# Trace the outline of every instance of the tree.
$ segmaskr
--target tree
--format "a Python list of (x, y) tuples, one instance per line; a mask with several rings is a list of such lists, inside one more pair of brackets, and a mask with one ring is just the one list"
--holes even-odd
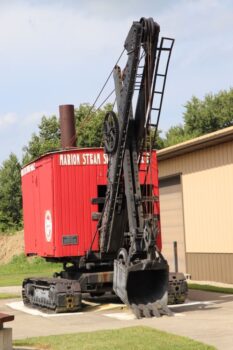
[(0, 231), (3, 231), (15, 229), (20, 229), (22, 226), (22, 210), (21, 181), (21, 175), (20, 173), (21, 167), (16, 155), (11, 153), (8, 159), (4, 161), (0, 170)]
[(60, 130), (59, 123), (56, 116), (47, 117), (43, 116), (40, 124), (39, 125), (39, 133), (37, 136), (34, 132), (28, 145), (23, 148), (24, 155), (23, 156), (23, 165), (46, 153), (60, 148)]
[(186, 110), (184, 114), (184, 124), (186, 133), (198, 135), (202, 135), (211, 132), (233, 125), (233, 87), (228, 91), (221, 91), (215, 95), (211, 94), (206, 95), (203, 101), (199, 100), (198, 98), (194, 97), (185, 105)]
[(168, 147), (185, 141), (193, 137), (193, 135), (185, 132), (185, 131), (182, 125), (178, 125), (173, 127), (172, 127), (167, 131), (165, 135), (165, 140), (164, 138), (163, 143), (164, 147)]
[[(101, 147), (103, 135), (102, 131), (104, 117), (106, 112), (112, 109), (112, 105), (110, 104), (105, 105), (102, 109), (92, 109), (89, 104), (81, 104), (75, 111), (75, 118), (77, 137), (77, 146), (84, 147)], [(43, 116), (40, 124), (39, 125), (39, 134), (34, 133), (31, 138), (28, 145), (23, 148), (24, 153), (23, 158), (23, 165), (50, 151), (51, 151), (61, 148), (60, 137), (60, 129), (59, 122), (56, 116), (47, 117)]]
[(187, 140), (192, 138), (216, 131), (223, 128), (233, 125), (233, 87), (228, 91), (221, 91), (215, 95), (211, 94), (207, 94), (203, 100), (201, 100), (194, 96), (191, 100), (186, 103), (185, 107), (185, 111), (183, 116), (184, 124), (171, 127), (166, 134), (164, 140), (164, 145), (165, 147), (173, 145)]
[(77, 137), (77, 146), (84, 147), (99, 147), (102, 145), (103, 135), (103, 123), (105, 115), (108, 111), (112, 110), (112, 104), (107, 104), (101, 109), (96, 110), (91, 108), (89, 104), (81, 104), (78, 109), (75, 110), (76, 123)]

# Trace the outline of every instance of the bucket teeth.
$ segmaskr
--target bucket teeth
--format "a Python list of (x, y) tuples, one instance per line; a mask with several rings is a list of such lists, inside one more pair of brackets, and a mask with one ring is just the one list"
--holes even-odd
[(173, 314), (166, 305), (160, 305), (162, 304), (155, 302), (157, 303), (139, 304), (134, 304), (130, 305), (130, 307), (133, 312), (138, 319), (142, 318), (143, 317), (147, 318), (156, 317), (160, 317), (163, 315), (172, 316)]
[(156, 317), (160, 317), (161, 315), (157, 306), (156, 303), (151, 303), (147, 306), (150, 308), (152, 315), (152, 316)]
[(149, 318), (153, 317), (152, 316), (150, 308), (148, 306), (144, 305), (143, 307), (142, 305), (142, 309), (143, 311), (144, 317)]
[(143, 317), (142, 310), (140, 310), (140, 308), (135, 304), (133, 304), (130, 306), (137, 319), (139, 319)]
[(166, 306), (168, 305), (164, 305), (162, 310), (164, 315), (170, 316), (174, 316), (173, 312)]

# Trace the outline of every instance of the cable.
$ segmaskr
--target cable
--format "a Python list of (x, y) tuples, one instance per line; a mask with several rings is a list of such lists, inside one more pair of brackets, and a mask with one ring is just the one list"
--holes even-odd
[(96, 110), (96, 113), (103, 105), (112, 95), (115, 91), (115, 89), (113, 89), (110, 93), (99, 106)]
[(95, 106), (96, 103), (101, 95), (109, 80), (113, 72), (115, 67), (118, 63), (123, 55), (123, 54), (125, 51), (125, 49), (123, 49), (120, 55), (111, 71), (108, 76), (105, 82), (100, 91), (95, 100), (88, 111), (86, 117), (84, 117), (83, 121), (82, 122), (79, 127), (86, 121), (86, 118), (88, 118), (90, 114)]

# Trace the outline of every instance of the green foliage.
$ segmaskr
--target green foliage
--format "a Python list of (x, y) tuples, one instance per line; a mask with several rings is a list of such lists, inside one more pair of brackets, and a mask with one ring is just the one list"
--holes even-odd
[(205, 291), (220, 293), (229, 294), (233, 294), (233, 288), (227, 287), (221, 287), (212, 285), (202, 284), (188, 283), (188, 287), (189, 289)]
[[(112, 109), (112, 105), (110, 104), (105, 105), (101, 110), (91, 109), (91, 106), (89, 104), (81, 104), (79, 108), (75, 109), (75, 115), (77, 135), (77, 146), (84, 147), (101, 147), (102, 137), (103, 120), (106, 112)], [(59, 122), (56, 116), (47, 117), (43, 116), (40, 124), (39, 125), (39, 134), (34, 133), (31, 138), (28, 145), (23, 148), (24, 153), (23, 158), (23, 165), (33, 160), (46, 153), (61, 148), (60, 137), (60, 129)]]
[(173, 127), (172, 127), (167, 131), (165, 135), (165, 140), (164, 138), (163, 143), (164, 147), (168, 147), (173, 145), (179, 143), (183, 142), (193, 137), (193, 135), (191, 134), (186, 133), (182, 125), (178, 125)]
[(0, 300), (11, 299), (21, 298), (21, 295), (20, 294), (6, 293), (1, 293), (0, 291)]
[(184, 125), (179, 125), (171, 127), (166, 134), (163, 141), (165, 147), (166, 147), (185, 141), (192, 138), (216, 131), (223, 128), (228, 127), (233, 125), (233, 87), (227, 91), (221, 91), (215, 95), (211, 94), (206, 95), (202, 101), (196, 97), (192, 97), (191, 100), (186, 103), (184, 115), (183, 114)]
[(185, 105), (186, 111), (184, 115), (185, 130), (188, 134), (192, 134), (201, 135), (221, 129), (233, 125), (233, 87), (228, 91), (220, 91), (217, 95), (210, 94), (206, 95), (203, 101), (199, 100), (198, 98), (194, 97)]
[(4, 266), (8, 266), (10, 269), (14, 268), (12, 269), (16, 268), (17, 270), (26, 271), (31, 268), (37, 267), (39, 264), (42, 268), (44, 266), (48, 267), (52, 267), (55, 265), (52, 263), (48, 263), (44, 258), (37, 256), (32, 257), (28, 258), (24, 253), (19, 254), (21, 255), (14, 255), (10, 262)]
[(131, 327), (120, 329), (89, 332), (73, 334), (65, 334), (53, 336), (30, 338), (14, 341), (14, 345), (35, 346), (41, 349), (62, 350), (64, 349), (69, 350), (118, 350), (126, 350), (124, 349), (133, 350), (155, 350), (153, 349), (162, 350), (172, 349), (175, 350), (213, 350), (216, 348), (190, 339), (186, 337), (183, 337), (171, 334), (148, 327)]
[(162, 131), (161, 130), (157, 130), (157, 133), (155, 138), (154, 139), (155, 133), (155, 129), (153, 128), (152, 127), (150, 132), (151, 132), (150, 136), (151, 135), (148, 139), (148, 146), (150, 150), (151, 144), (153, 144), (153, 148), (157, 149), (158, 150), (164, 148), (164, 141), (162, 137), (160, 135)]
[(60, 130), (59, 123), (56, 116), (51, 116), (49, 117), (43, 116), (41, 122), (39, 126), (39, 133), (37, 136), (34, 132), (28, 145), (23, 148), (24, 155), (23, 156), (23, 164), (25, 164), (50, 151), (56, 150), (56, 149), (60, 148)]
[(47, 262), (42, 258), (37, 256), (28, 258), (23, 253), (13, 257), (11, 261), (8, 264), (0, 265), (0, 274), (1, 278), (0, 281), (0, 286), (8, 286), (21, 285), (24, 278), (34, 276), (42, 276), (51, 277), (53, 273), (62, 269), (62, 264), (58, 263), (56, 264)]
[(108, 111), (112, 110), (112, 104), (106, 104), (103, 108), (98, 110), (94, 109), (91, 109), (89, 104), (81, 104), (78, 109), (75, 110), (76, 123), (77, 137), (77, 146), (84, 147), (100, 147), (102, 143), (103, 133), (102, 134), (103, 126), (103, 122), (105, 115)]
[[(11, 153), (9, 160), (6, 160), (0, 170), (0, 231), (7, 232), (13, 231), (21, 228), (22, 224), (22, 204), (20, 178), (20, 165), (15, 155)], [(91, 109), (89, 104), (81, 104), (75, 111), (76, 125), (78, 133), (78, 142), (77, 146), (86, 147), (98, 147), (101, 145), (102, 137), (102, 130), (103, 120), (107, 111), (112, 109), (112, 105), (109, 104), (99, 110)], [(23, 165), (31, 161), (48, 152), (61, 148), (60, 139), (60, 129), (59, 122), (56, 116), (43, 116), (39, 125), (39, 130), (38, 134), (34, 133), (31, 138), (27, 146), (23, 147)]]
[(4, 161), (0, 170), (0, 231), (12, 231), (17, 230), (22, 228), (22, 206), (21, 183), (21, 177), (20, 173), (21, 167), (19, 162), (15, 154), (11, 153), (8, 159)]
[(23, 253), (19, 254), (21, 255), (14, 255), (9, 263), (9, 265), (14, 265), (21, 269), (22, 268), (26, 265), (27, 265), (28, 262), (27, 261), (26, 255)]
[[(211, 132), (233, 125), (233, 87), (228, 91), (221, 91), (217, 94), (207, 94), (203, 100), (194, 97), (185, 104), (185, 112), (183, 116), (184, 124), (171, 127), (163, 138), (158, 134), (156, 142), (156, 148), (159, 149), (173, 145), (204, 134)], [(0, 169), (0, 231), (13, 231), (21, 228), (22, 215), (21, 204), (20, 173), (20, 165), (15, 155), (11, 154), (8, 160), (5, 161)], [(77, 134), (77, 146), (84, 147), (98, 147), (102, 145), (102, 134), (103, 120), (106, 112), (112, 109), (112, 104), (107, 104), (100, 110), (91, 109), (89, 104), (81, 104), (75, 111)], [(23, 165), (46, 153), (60, 148), (60, 133), (59, 122), (56, 116), (47, 117), (43, 115), (39, 128), (38, 134), (34, 133), (31, 138), (27, 146), (24, 146)]]

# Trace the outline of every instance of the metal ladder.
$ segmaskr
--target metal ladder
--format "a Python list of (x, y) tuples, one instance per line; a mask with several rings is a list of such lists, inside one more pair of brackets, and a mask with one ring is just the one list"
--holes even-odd
[[(170, 59), (175, 39), (171, 38), (163, 37), (162, 36), (159, 47), (155, 50), (159, 53), (158, 54), (154, 71), (153, 83), (152, 92), (153, 93), (151, 101), (151, 113), (149, 117), (147, 122), (146, 129), (149, 130), (153, 128), (154, 135), (152, 139), (152, 143), (150, 148), (153, 149), (155, 145), (156, 138), (161, 112), (164, 94), (167, 76)], [(139, 156), (139, 163), (140, 165), (143, 154), (148, 151), (147, 147), (146, 147), (149, 142), (150, 136), (149, 132), (149, 139), (145, 137), (145, 142), (142, 146)], [(148, 168), (144, 170), (140, 169), (143, 172), (147, 172)], [(156, 120), (156, 123), (151, 122), (152, 119)], [(163, 64), (163, 71), (161, 67)], [(148, 169), (149, 167), (150, 162), (149, 160)], [(164, 58), (163, 55), (167, 55)], [(160, 83), (158, 82), (160, 78)]]
[[(152, 105), (151, 110), (151, 114), (146, 127), (147, 131), (149, 128), (149, 133), (148, 140), (146, 137), (143, 147), (140, 151), (139, 158), (139, 171), (145, 173), (144, 184), (146, 183), (147, 177), (150, 167), (151, 161), (150, 157), (145, 169), (141, 169), (140, 164), (141, 166), (141, 160), (144, 153), (153, 150), (155, 146), (156, 139), (161, 112), (164, 94), (167, 76), (169, 64), (173, 46), (175, 41), (176, 40), (172, 38), (162, 37), (160, 43), (159, 47), (157, 49), (158, 54), (155, 67), (154, 74), (153, 87), (152, 89), (153, 93), (151, 105)], [(157, 123), (151, 123), (152, 115), (156, 122)], [(150, 133), (152, 128), (154, 129), (152, 139)], [(150, 146), (150, 150), (147, 149), (147, 145), (151, 142)], [(162, 72), (161, 66), (165, 66)], [(160, 87), (158, 81), (161, 78)], [(166, 55), (163, 60), (163, 54), (167, 54)], [(157, 106), (154, 104), (157, 103)]]
[[(153, 93), (152, 106), (151, 111), (152, 111), (148, 125), (149, 128), (154, 127), (154, 140), (152, 144), (152, 148), (153, 148), (158, 128), (161, 112), (164, 94), (167, 76), (170, 59), (175, 39), (171, 38), (163, 37), (160, 42), (160, 46), (157, 49), (158, 55), (155, 68), (154, 77)], [(156, 123), (151, 123), (152, 117), (153, 114), (156, 114), (154, 118), (156, 121)], [(164, 64), (164, 69), (165, 70), (161, 71), (161, 65)], [(161, 77), (160, 88), (158, 81)], [(163, 54), (167, 54), (166, 57), (162, 58)], [(154, 102), (158, 102), (157, 106)]]

